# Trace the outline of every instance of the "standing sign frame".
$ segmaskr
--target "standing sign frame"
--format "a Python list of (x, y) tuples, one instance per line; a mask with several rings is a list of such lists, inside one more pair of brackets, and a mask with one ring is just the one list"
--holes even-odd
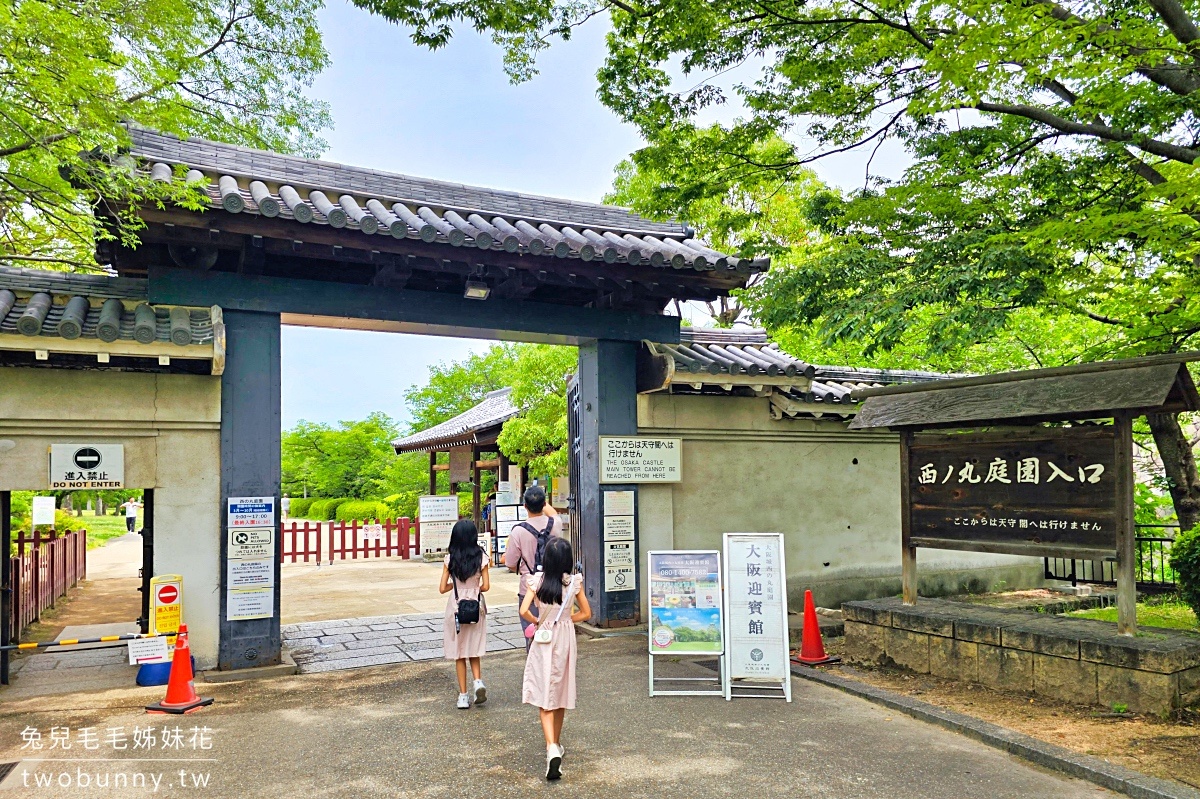
[[(647, 569), (650, 591), (650, 615), (648, 636), (649, 696), (719, 696), (724, 694), (726, 641), (724, 587), (721, 568), (721, 552), (717, 550), (656, 550), (647, 552)], [(655, 629), (655, 619), (666, 613), (676, 614), (692, 610), (692, 616), (716, 616), (715, 624), (718, 640), (714, 643), (697, 642), (692, 646), (671, 639), (669, 625), (662, 625), (663, 633)], [(655, 676), (655, 658), (664, 656), (676, 659), (716, 659), (718, 666), (716, 676), (693, 677)], [(666, 592), (655, 593), (656, 584), (688, 576), (683, 574), (664, 575), (657, 583), (655, 577), (665, 570), (678, 571), (680, 566), (671, 564), (669, 559), (688, 561), (695, 576), (681, 583), (691, 583), (691, 599), (684, 594), (671, 594), (678, 604), (671, 603)], [(656, 683), (702, 683), (709, 687), (676, 690), (656, 688)], [(701, 589), (698, 577), (702, 575), (709, 588)], [(694, 603), (688, 607), (683, 604), (689, 601)]]
[[(789, 704), (792, 700), (785, 552), (783, 533), (724, 533), (723, 538), (723, 573), (725, 577), (725, 643), (723, 661), (723, 692), (727, 701), (735, 697), (782, 698)], [(774, 575), (768, 574), (766, 567), (762, 571), (763, 582), (756, 581), (759, 593), (747, 590), (747, 599), (744, 603), (734, 594), (738, 583), (732, 570), (731, 557), (735, 544), (761, 541), (778, 560)], [(754, 622), (752, 602), (761, 603), (757, 612), (767, 617), (778, 614), (778, 625), (774, 634), (760, 622), (757, 629), (765, 636), (764, 645), (774, 636), (779, 643), (775, 646), (757, 646), (745, 642), (745, 636), (734, 634), (734, 624), (744, 622), (748, 625)], [(739, 640), (745, 646), (755, 646), (746, 653), (751, 662), (765, 661), (764, 671), (773, 666), (777, 673), (759, 677), (736, 668), (735, 657), (740, 649)], [(763, 598), (749, 601), (750, 594)], [(740, 607), (743, 603), (748, 607), (743, 614)], [(739, 657), (738, 662), (746, 661)]]

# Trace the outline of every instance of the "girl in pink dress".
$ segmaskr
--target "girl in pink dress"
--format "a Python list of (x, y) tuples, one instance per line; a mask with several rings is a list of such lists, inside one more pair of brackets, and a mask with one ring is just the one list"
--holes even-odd
[[(487, 696), (486, 687), (481, 676), (481, 658), (486, 651), (487, 635), (487, 614), (483, 594), (490, 589), (489, 565), (484, 550), (479, 546), (477, 528), (473, 521), (464, 519), (457, 522), (452, 529), (447, 555), (444, 562), (439, 585), (440, 593), (449, 594), (445, 615), (444, 636), (444, 658), (455, 661), (460, 691), (457, 704), (458, 709), (469, 709), (473, 697), (475, 705), (485, 703)], [(462, 624), (457, 619), (459, 600), (477, 600), (479, 604), (478, 622)], [(474, 679), (470, 694), (467, 687), (467, 670), (468, 662)]]
[[(574, 709), (576, 697), (576, 671), (577, 648), (574, 624), (589, 619), (591, 612), (587, 597), (582, 591), (582, 575), (572, 574), (574, 561), (571, 545), (567, 539), (554, 537), (546, 544), (542, 561), (543, 570), (528, 577), (529, 589), (520, 607), (520, 617), (537, 626), (527, 658), (523, 682), (523, 702), (538, 707), (541, 725), (547, 748), (546, 780), (558, 780), (561, 776), (561, 763), (565, 753), (560, 740), (566, 709)], [(536, 616), (530, 611), (535, 600), (539, 609)]]

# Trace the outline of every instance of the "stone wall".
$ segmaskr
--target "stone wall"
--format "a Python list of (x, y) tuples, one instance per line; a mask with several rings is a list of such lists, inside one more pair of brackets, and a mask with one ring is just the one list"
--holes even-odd
[(1136, 712), (1164, 714), (1176, 708), (1200, 703), (1200, 637), (1172, 630), (1144, 628), (1135, 637), (1119, 636), (1113, 623), (921, 598), (915, 606), (906, 606), (897, 598), (845, 603), (843, 607), (847, 661), (879, 665), (893, 664), (916, 672), (981, 684), (996, 689), (1027, 692), (1073, 703), (1109, 707), (1121, 703)]

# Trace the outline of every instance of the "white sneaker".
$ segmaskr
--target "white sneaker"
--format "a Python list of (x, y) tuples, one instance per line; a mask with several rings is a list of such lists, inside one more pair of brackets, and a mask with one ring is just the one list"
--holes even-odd
[(468, 693), (460, 693), (458, 697), (457, 704), (457, 709), (469, 709), (470, 705), (470, 698)]
[(474, 701), (475, 704), (482, 704), (486, 702), (487, 698), (487, 689), (485, 683), (480, 679), (474, 681), (473, 685)]
[(561, 778), (562, 749), (556, 745), (547, 748), (547, 756), (546, 779), (549, 781), (554, 781)]

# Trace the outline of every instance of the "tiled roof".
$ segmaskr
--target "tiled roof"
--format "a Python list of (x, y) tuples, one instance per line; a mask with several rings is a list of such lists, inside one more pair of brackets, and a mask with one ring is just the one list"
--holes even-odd
[(213, 309), (154, 307), (147, 304), (146, 280), (19, 269), (0, 266), (0, 336), (7, 335), (46, 339), (98, 339), (106, 342), (123, 341), (140, 344), (171, 343), (181, 346), (214, 343)]
[(624, 208), (463, 185), (290, 156), (196, 139), (185, 140), (132, 126), (133, 153), (155, 179), (196, 181), (206, 189), (212, 206), (231, 214), (246, 213), (357, 231), (364, 235), (385, 236), (543, 256), (705, 271), (729, 271), (745, 274), (767, 270), (770, 260), (742, 260), (713, 251), (682, 224), (647, 220)]
[[(779, 349), (762, 330), (683, 328), (679, 344), (645, 344), (651, 351), (671, 357), (674, 370), (670, 382), (673, 391), (705, 391), (705, 386), (720, 387), (728, 391), (734, 385), (751, 385), (757, 390), (770, 389), (773, 411), (779, 416), (818, 413), (854, 414), (852, 392), (860, 388), (945, 379), (948, 375), (929, 372), (815, 365), (807, 363)], [(829, 411), (821, 411), (818, 406), (829, 406)], [(791, 382), (785, 378), (799, 378)]]
[(452, 447), (469, 445), (481, 442), (479, 434), (490, 429), (499, 427), (506, 421), (518, 415), (520, 411), (511, 401), (511, 388), (503, 388), (487, 394), (482, 402), (453, 418), (427, 429), (393, 441), (392, 445), (397, 454), (408, 452), (440, 450)]
[(767, 341), (765, 331), (754, 331), (684, 328), (681, 332), (681, 342), (677, 344), (656, 344), (651, 346), (674, 359), (675, 371), (695, 374), (757, 376), (812, 376), (814, 368), (779, 349), (777, 345)]

